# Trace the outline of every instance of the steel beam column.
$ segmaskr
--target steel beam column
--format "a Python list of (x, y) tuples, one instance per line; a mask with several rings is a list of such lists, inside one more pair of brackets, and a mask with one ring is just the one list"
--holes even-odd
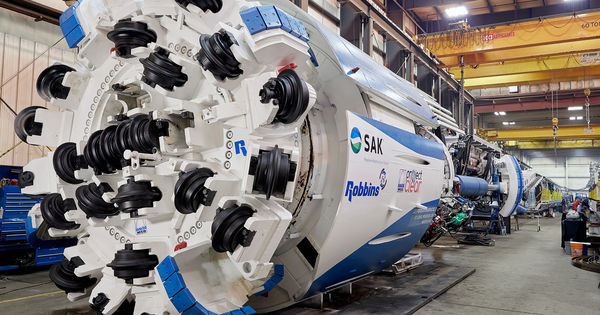
[(297, 4), (300, 8), (306, 12), (308, 12), (309, 2), (309, 0), (297, 0)]
[(29, 16), (34, 18), (38, 21), (45, 21), (54, 24), (59, 25), (59, 18), (62, 13), (54, 9), (38, 3), (28, 0), (2, 0), (0, 3), (0, 7), (4, 8)]
[(365, 53), (372, 57), (373, 55), (373, 20), (370, 16), (370, 11), (366, 17), (363, 17), (362, 38), (362, 48)]

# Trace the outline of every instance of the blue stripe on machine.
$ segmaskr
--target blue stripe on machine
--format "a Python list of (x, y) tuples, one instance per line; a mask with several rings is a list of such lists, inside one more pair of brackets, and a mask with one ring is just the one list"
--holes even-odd
[[(388, 267), (396, 262), (408, 253), (420, 239), (429, 225), (429, 220), (424, 224), (416, 224), (411, 226), (413, 215), (420, 213), (417, 207), (412, 210), (372, 239), (373, 240), (392, 235), (402, 233), (410, 233), (410, 236), (379, 244), (373, 245), (366, 243), (354, 252), (338, 263), (314, 281), (305, 295), (306, 298), (334, 287), (338, 284), (350, 279), (373, 272), (378, 272)], [(438, 207), (439, 199), (422, 204), (429, 209), (434, 209)], [(430, 220), (436, 212), (432, 211)]]
[(523, 183), (523, 178), (521, 169), (518, 161), (515, 157), (511, 155), (511, 159), (515, 166), (517, 172), (518, 180), (518, 194), (515, 202), (512, 208), (510, 215), (512, 215), (519, 205), (520, 202), (522, 198), (524, 184)]
[(354, 113), (355, 114), (387, 135), (406, 147), (417, 153), (441, 160), (445, 159), (443, 146), (436, 142), (395, 127), (373, 119)]

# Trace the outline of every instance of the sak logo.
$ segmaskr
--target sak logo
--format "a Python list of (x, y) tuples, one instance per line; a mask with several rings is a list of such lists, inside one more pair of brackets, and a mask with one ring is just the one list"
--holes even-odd
[(353, 197), (375, 197), (379, 195), (380, 191), (380, 186), (374, 186), (370, 183), (364, 182), (359, 182), (359, 185), (355, 185), (354, 181), (348, 181), (345, 193), (345, 196), (348, 197), (348, 202), (352, 202)]
[(362, 139), (361, 134), (358, 128), (354, 127), (351, 132), (350, 137), (350, 141), (351, 147), (354, 153), (356, 154), (360, 151), (362, 144)]
[(368, 134), (364, 134), (364, 142), (362, 136), (358, 128), (354, 127), (351, 131), (350, 138), (350, 145), (354, 153), (357, 154), (359, 153), (364, 143), (364, 151), (367, 152), (382, 155), (382, 145), (383, 139), (372, 136)]
[(422, 171), (412, 170), (408, 170), (400, 169), (400, 177), (398, 185), (398, 192), (418, 193), (421, 185), (423, 181)]

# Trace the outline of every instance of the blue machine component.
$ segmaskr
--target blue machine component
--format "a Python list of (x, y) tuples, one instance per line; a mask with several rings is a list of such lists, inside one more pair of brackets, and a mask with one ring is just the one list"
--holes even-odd
[(459, 175), (455, 175), (459, 179), (460, 185), (460, 195), (466, 197), (475, 197), (485, 195), (488, 191), (488, 184), (486, 180), (476, 177), (467, 176)]
[(85, 33), (77, 17), (77, 8), (82, 0), (79, 0), (71, 6), (60, 16), (59, 21), (62, 32), (70, 48), (75, 48), (80, 41), (85, 37)]
[(265, 30), (279, 28), (306, 42), (309, 42), (309, 36), (303, 23), (300, 21), (274, 6), (269, 5), (267, 6), (259, 6), (247, 9), (240, 12), (243, 21), (252, 35), (256, 34)]
[(22, 194), (19, 187), (15, 185), (10, 185), (10, 181), (16, 180), (21, 169), (20, 167), (4, 166), (0, 166), (0, 176), (6, 184), (0, 187), (0, 270), (7, 270), (16, 269), (25, 266), (41, 266), (54, 264), (64, 259), (63, 252), (64, 248), (75, 245), (76, 239), (43, 241), (37, 237), (38, 229), (34, 229), (28, 214), (30, 209), (36, 204), (40, 202), (40, 199), (32, 199)]
[(257, 7), (259, 13), (263, 20), (265, 25), (266, 25), (266, 29), (281, 28), (282, 26), (282, 22), (281, 22), (276, 10), (277, 9), (273, 6), (259, 6), (261, 7)]
[[(271, 5), (266, 6), (259, 6), (247, 9), (240, 12), (240, 16), (251, 34), (253, 35), (266, 30), (271, 29), (279, 28), (306, 42), (309, 42), (309, 35), (303, 23), (276, 7)], [(308, 51), (311, 61), (315, 67), (318, 67), (318, 63), (311, 47)]]
[[(251, 35), (253, 35), (267, 29), (266, 25), (258, 9), (255, 7), (240, 12), (240, 16), (246, 25)], [(288, 32), (290, 31), (288, 26), (288, 30), (284, 29)]]
[(320, 66), (319, 65), (313, 50), (311, 49), (313, 48), (309, 48), (308, 52), (310, 56), (310, 59), (314, 66), (316, 67)]
[[(174, 257), (168, 256), (155, 268), (163, 282), (163, 286), (172, 303), (180, 314), (185, 315), (218, 315), (208, 310), (198, 302), (187, 287), (182, 275), (179, 272), (179, 268)], [(249, 315), (257, 313), (249, 305), (236, 310), (220, 314), (223, 315)], [(277, 282), (281, 281), (283, 274), (283, 265), (275, 265), (275, 276), (279, 277)], [(273, 287), (277, 284), (275, 283)]]
[(520, 214), (525, 214), (527, 213), (527, 209), (520, 205), (518, 205), (517, 209), (517, 213)]

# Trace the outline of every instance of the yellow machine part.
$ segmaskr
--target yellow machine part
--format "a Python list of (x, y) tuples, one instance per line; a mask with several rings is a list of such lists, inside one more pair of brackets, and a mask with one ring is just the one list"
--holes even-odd
[(592, 199), (596, 200), (600, 200), (600, 181), (599, 181), (594, 188), (595, 189), (590, 190), (589, 194), (589, 198)]

